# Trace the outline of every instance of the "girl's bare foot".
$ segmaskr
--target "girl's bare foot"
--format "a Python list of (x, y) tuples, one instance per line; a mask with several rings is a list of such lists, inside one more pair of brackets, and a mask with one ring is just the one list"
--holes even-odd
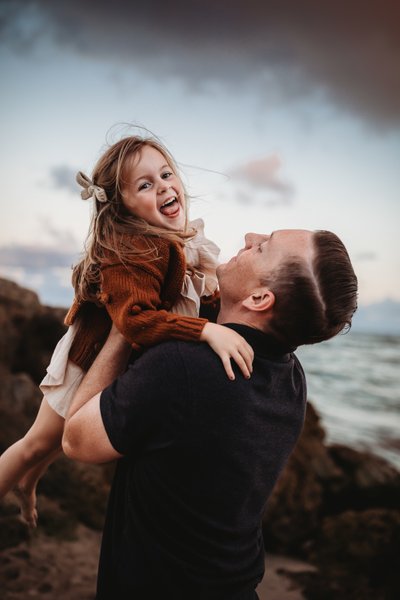
[(22, 521), (27, 524), (29, 528), (33, 529), (37, 527), (38, 515), (36, 508), (36, 494), (35, 490), (30, 490), (29, 492), (20, 485), (17, 485), (13, 490), (14, 493), (18, 501), (20, 508), (20, 516)]

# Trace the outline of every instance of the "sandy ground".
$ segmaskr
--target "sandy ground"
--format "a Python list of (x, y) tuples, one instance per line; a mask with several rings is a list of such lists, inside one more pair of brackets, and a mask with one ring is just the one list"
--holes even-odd
[[(2, 553), (0, 560), (0, 586), (2, 600), (23, 600), (30, 598), (57, 600), (93, 600), (101, 534), (80, 525), (71, 541), (61, 541), (46, 536), (39, 530), (33, 535), (32, 539)], [(281, 556), (267, 556), (265, 577), (257, 589), (260, 600), (304, 600), (301, 590), (293, 584), (283, 571), (292, 572), (311, 570), (312, 566)]]
[(265, 574), (263, 580), (256, 589), (260, 600), (306, 600), (306, 597), (302, 594), (301, 589), (284, 573), (295, 573), (315, 571), (315, 567), (309, 564), (283, 556), (275, 555), (266, 555)]
[(47, 537), (39, 531), (33, 535), (32, 539), (2, 553), (0, 564), (0, 586), (2, 590), (1, 596), (3, 600), (20, 600), (28, 598), (36, 598), (54, 600), (93, 600), (94, 594), (101, 534), (93, 531), (83, 526), (79, 526), (74, 534), (74, 538), (70, 541), (60, 541), (53, 537)]

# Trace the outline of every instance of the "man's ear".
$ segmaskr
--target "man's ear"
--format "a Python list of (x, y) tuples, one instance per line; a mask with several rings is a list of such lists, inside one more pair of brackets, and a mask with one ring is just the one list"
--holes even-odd
[(271, 309), (274, 305), (275, 301), (275, 297), (274, 293), (270, 290), (265, 287), (256, 290), (249, 296), (242, 301), (242, 305), (249, 310), (254, 311), (266, 311)]

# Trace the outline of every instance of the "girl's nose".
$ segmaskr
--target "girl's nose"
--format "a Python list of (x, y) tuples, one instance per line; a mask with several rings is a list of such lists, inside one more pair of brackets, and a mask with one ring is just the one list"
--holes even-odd
[(170, 183), (163, 179), (160, 179), (158, 183), (157, 190), (158, 193), (163, 193), (171, 187), (170, 184)]

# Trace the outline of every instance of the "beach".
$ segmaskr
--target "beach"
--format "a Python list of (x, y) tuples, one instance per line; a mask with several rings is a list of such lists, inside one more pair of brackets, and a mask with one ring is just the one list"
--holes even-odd
[[(95, 592), (97, 565), (101, 538), (101, 534), (80, 524), (71, 540), (60, 540), (46, 535), (39, 529), (30, 539), (3, 553), (0, 562), (0, 579), (3, 588), (2, 600), (23, 600), (27, 598), (45, 598), (61, 600), (93, 600)], [(299, 585), (293, 582), (285, 572), (295, 573), (315, 570), (312, 565), (280, 555), (267, 555), (266, 560), (266, 569), (264, 578), (257, 589), (260, 600), (306, 600)]]

